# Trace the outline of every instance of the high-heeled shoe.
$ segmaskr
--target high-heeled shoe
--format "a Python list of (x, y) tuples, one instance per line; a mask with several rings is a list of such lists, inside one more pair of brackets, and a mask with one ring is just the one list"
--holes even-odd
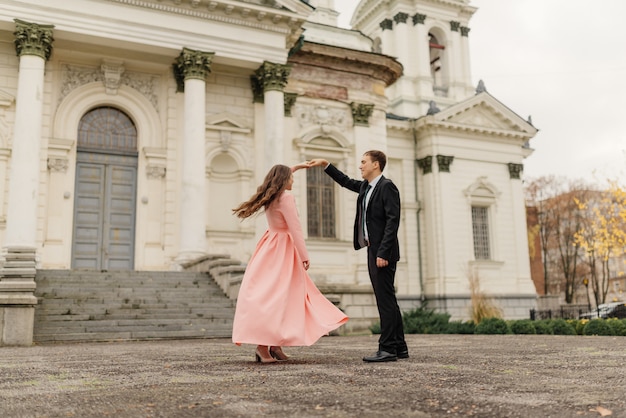
[(255, 351), (255, 356), (256, 362), (265, 363), (275, 363), (277, 360), (273, 357), (270, 354), (267, 346), (264, 346), (264, 350), (261, 350), (258, 346)]
[(290, 357), (285, 354), (280, 346), (273, 346), (269, 348), (269, 352), (273, 358), (278, 359), (276, 360), (284, 361), (289, 360)]

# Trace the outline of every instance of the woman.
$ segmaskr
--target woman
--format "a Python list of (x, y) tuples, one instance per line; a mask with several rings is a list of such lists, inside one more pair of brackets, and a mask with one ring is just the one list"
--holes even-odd
[(233, 210), (235, 215), (244, 220), (264, 208), (269, 228), (260, 239), (246, 269), (238, 296), (234, 320), (232, 340), (236, 344), (257, 344), (255, 354), (257, 362), (269, 363), (288, 359), (280, 346), (311, 346), (322, 336), (346, 322), (348, 318), (322, 295), (306, 272), (309, 267), (309, 258), (296, 208), (294, 197), (285, 191), (292, 189), (294, 171), (308, 166), (305, 162), (291, 168), (284, 165), (276, 165), (270, 169), (263, 183), (252, 197)]

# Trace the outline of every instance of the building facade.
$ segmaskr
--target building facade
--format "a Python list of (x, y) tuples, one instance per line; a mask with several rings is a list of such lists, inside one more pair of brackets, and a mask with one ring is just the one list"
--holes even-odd
[[(359, 157), (368, 149), (382, 149), (390, 158), (384, 174), (397, 184), (402, 196), (401, 253), (396, 286), (403, 310), (427, 301), (429, 307), (450, 312), (454, 319), (467, 319), (470, 300), (468, 277), (479, 276), (482, 290), (498, 302), (508, 318), (525, 317), (537, 298), (530, 275), (521, 179), (523, 160), (532, 151), (525, 146), (537, 130), (488, 93), (483, 85), (471, 86), (468, 40), (470, 19), (475, 10), (467, 0), (361, 1), (351, 22), (355, 30), (339, 29), (333, 1), (268, 0), (71, 0), (51, 3), (45, 0), (17, 0), (0, 5), (0, 239), (4, 264), (0, 273), (0, 301), (5, 342), (20, 340), (26, 335), (36, 301), (33, 295), (36, 269), (137, 270), (179, 270), (210, 254), (222, 254), (246, 262), (265, 226), (263, 217), (239, 222), (230, 210), (251, 195), (273, 163), (290, 164), (322, 156), (357, 178)], [(356, 196), (334, 186), (320, 170), (296, 172), (294, 190), (312, 259), (311, 276), (325, 293), (333, 296), (352, 319), (350, 328), (363, 328), (378, 318), (363, 253), (353, 251), (351, 235)]]

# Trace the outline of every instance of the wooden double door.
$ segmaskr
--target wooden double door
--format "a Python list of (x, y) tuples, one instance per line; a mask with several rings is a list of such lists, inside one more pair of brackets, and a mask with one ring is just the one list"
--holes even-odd
[(72, 253), (72, 268), (92, 270), (132, 270), (134, 266), (137, 175), (137, 156), (78, 151), (77, 156)]

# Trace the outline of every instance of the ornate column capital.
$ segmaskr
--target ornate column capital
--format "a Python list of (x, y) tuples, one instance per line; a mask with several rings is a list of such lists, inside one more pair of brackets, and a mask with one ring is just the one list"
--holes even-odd
[(396, 14), (393, 19), (396, 24), (401, 23), (406, 23), (408, 19), (409, 15), (408, 14), (403, 12), (400, 12)]
[(510, 177), (510, 179), (521, 179), (521, 174), (523, 170), (523, 164), (509, 163), (508, 162), (508, 166)]
[(411, 17), (414, 25), (420, 24), (424, 24), (425, 20), (427, 16), (424, 14), (417, 13)]
[(393, 21), (390, 19), (385, 19), (379, 23), (380, 26), (383, 31), (386, 30), (392, 30), (393, 26)]
[(422, 175), (428, 174), (432, 172), (432, 156), (427, 156), (423, 158), (416, 160), (416, 161), (418, 165), (422, 170)]
[(177, 92), (184, 92), (184, 81), (187, 79), (199, 79), (206, 82), (207, 77), (211, 71), (211, 63), (214, 53), (194, 50), (183, 48), (183, 50), (177, 58), (173, 65), (174, 76), (177, 83)]
[(354, 125), (369, 126), (369, 119), (372, 114), (374, 108), (374, 104), (365, 104), (353, 102), (350, 104), (354, 121)]
[(461, 35), (465, 37), (468, 37), (470, 30), (470, 28), (469, 27), (465, 27), (461, 26), (460, 28), (461, 32)]
[(450, 166), (454, 158), (453, 156), (438, 155), (436, 156), (439, 169), (439, 172), (450, 172)]
[(253, 93), (257, 89), (263, 92), (274, 90), (283, 91), (288, 81), (288, 78), (291, 71), (291, 65), (287, 64), (277, 64), (265, 61), (255, 72), (254, 76), (256, 79), (253, 83)]
[(456, 32), (458, 32), (460, 27), (460, 22), (456, 21), (451, 21), (450, 24), (451, 31)]
[(292, 116), (291, 111), (296, 101), (297, 97), (297, 93), (284, 93), (284, 114), (289, 117)]
[(14, 19), (16, 26), (14, 44), (15, 42), (16, 51), (18, 56), (27, 55), (35, 55), (40, 57), (47, 61), (51, 55), (52, 49), (52, 43), (54, 40), (52, 36), (53, 25), (42, 25), (26, 22), (18, 19)]

